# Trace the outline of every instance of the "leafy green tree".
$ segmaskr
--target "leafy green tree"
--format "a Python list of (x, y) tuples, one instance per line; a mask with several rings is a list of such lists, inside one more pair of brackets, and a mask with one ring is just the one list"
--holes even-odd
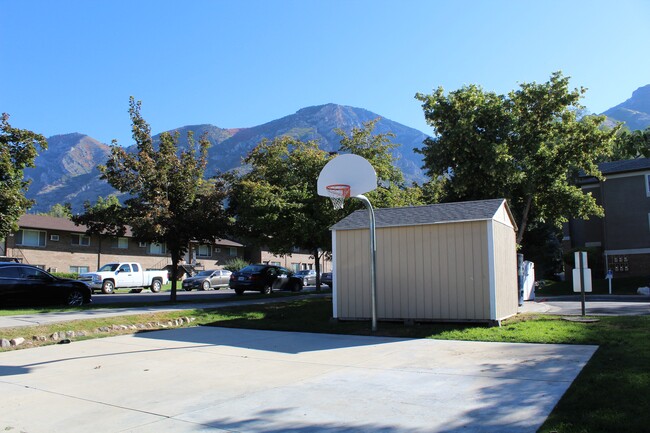
[(43, 215), (53, 216), (53, 217), (70, 219), (72, 216), (72, 206), (70, 202), (62, 204), (57, 203), (51, 206), (47, 212), (43, 213)]
[(634, 130), (636, 131), (622, 130), (621, 132), (616, 138), (614, 145), (613, 153), (610, 159), (611, 161), (640, 158), (650, 158), (650, 128), (643, 130)]
[(3, 113), (1, 117), (0, 130), (0, 239), (4, 238), (10, 233), (18, 229), (16, 222), (34, 203), (25, 197), (30, 181), (24, 179), (24, 168), (34, 167), (34, 161), (38, 154), (38, 149), (47, 150), (47, 142), (45, 137), (28, 130), (13, 128), (9, 123), (9, 114)]
[(416, 98), (421, 101), (426, 120), (433, 127), (435, 135), (424, 142), (424, 147), (418, 151), (424, 156), (424, 169), (432, 179), (444, 178), (444, 201), (468, 200), (501, 197), (508, 199), (518, 224), (517, 242), (521, 244), (524, 235), (528, 229), (547, 223), (557, 228), (570, 217), (587, 218), (591, 215), (602, 216), (604, 211), (590, 194), (585, 194), (572, 181), (580, 169), (590, 175), (601, 177), (596, 164), (598, 156), (609, 154), (617, 128), (609, 130), (601, 128), (605, 116), (579, 116), (583, 108), (579, 102), (585, 92), (584, 88), (568, 90), (568, 78), (556, 71), (546, 83), (521, 84), (519, 89), (511, 92), (506, 96), (484, 91), (474, 84), (446, 94), (440, 87), (430, 95), (417, 93)]
[(316, 180), (321, 170), (331, 157), (327, 152), (320, 150), (317, 143), (312, 141), (305, 142), (285, 136), (276, 138), (272, 141), (264, 140), (250, 152), (243, 162), (250, 166), (250, 171), (240, 176), (233, 175), (229, 177), (231, 188), (229, 199), (229, 210), (236, 220), (239, 235), (249, 243), (268, 247), (271, 252), (280, 255), (292, 254), (294, 246), (309, 250), (314, 257), (317, 275), (320, 276), (320, 257), (331, 250), (331, 235), (328, 228), (337, 220), (337, 215), (326, 198), (318, 196), (316, 188)]
[(87, 225), (92, 230), (104, 231), (116, 235), (124, 233), (126, 225), (130, 226), (135, 238), (141, 241), (164, 244), (171, 256), (172, 268), (172, 283), (171, 300), (176, 301), (178, 265), (183, 255), (187, 252), (190, 240), (208, 243), (228, 236), (229, 222), (223, 204), (226, 197), (225, 184), (219, 179), (205, 180), (204, 174), (207, 163), (207, 151), (211, 143), (203, 136), (197, 146), (192, 133), (188, 133), (188, 150), (178, 152), (178, 134), (162, 133), (158, 149), (154, 147), (150, 127), (140, 115), (141, 104), (131, 97), (129, 107), (133, 136), (138, 152), (129, 153), (114, 141), (111, 149), (112, 155), (105, 165), (99, 167), (103, 178), (117, 190), (128, 195), (121, 208), (114, 202), (107, 204), (107, 209), (88, 212), (75, 218), (75, 223)]
[(334, 130), (341, 138), (339, 152), (356, 154), (368, 160), (375, 170), (378, 180), (378, 189), (365, 194), (375, 207), (399, 207), (423, 204), (423, 190), (415, 184), (409, 187), (405, 184), (403, 173), (396, 165), (396, 161), (391, 151), (400, 146), (392, 141), (396, 134), (390, 133), (372, 134), (379, 118), (364, 123), (362, 128), (353, 127), (348, 135), (344, 130), (338, 128)]

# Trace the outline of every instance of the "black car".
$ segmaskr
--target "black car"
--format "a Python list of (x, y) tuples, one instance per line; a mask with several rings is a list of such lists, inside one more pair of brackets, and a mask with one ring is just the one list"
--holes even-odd
[(34, 304), (45, 305), (54, 304), (58, 305), (79, 306), (91, 302), (91, 290), (84, 282), (56, 277), (37, 267), (20, 263), (0, 262), (0, 307), (18, 304)]
[(332, 273), (330, 272), (326, 272), (321, 275), (321, 283), (324, 284), (325, 284), (331, 288), (332, 288), (333, 283), (332, 280)]
[(302, 290), (303, 286), (302, 278), (296, 276), (288, 269), (276, 265), (254, 264), (245, 267), (238, 271), (232, 273), (230, 277), (229, 288), (234, 289), (237, 295), (241, 295), (246, 291), (258, 291), (264, 294), (269, 294), (276, 290), (290, 290), (296, 292)]

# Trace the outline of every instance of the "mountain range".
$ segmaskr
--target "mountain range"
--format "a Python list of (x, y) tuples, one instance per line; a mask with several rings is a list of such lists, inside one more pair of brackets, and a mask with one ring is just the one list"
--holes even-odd
[[(243, 157), (263, 139), (272, 139), (279, 136), (288, 135), (304, 141), (317, 140), (322, 149), (328, 151), (338, 151), (340, 138), (334, 131), (338, 128), (348, 132), (354, 127), (362, 127), (364, 122), (378, 119), (373, 133), (394, 133), (393, 142), (399, 145), (393, 152), (399, 166), (408, 181), (422, 182), (425, 178), (421, 169), (422, 157), (413, 150), (421, 147), (426, 135), (422, 132), (385, 118), (380, 115), (361, 108), (331, 104), (302, 108), (295, 113), (260, 125), (246, 128), (225, 129), (209, 124), (183, 126), (174, 130), (180, 132), (179, 147), (187, 146), (187, 131), (193, 131), (196, 139), (205, 132), (212, 145), (209, 151), (207, 175), (230, 170), (241, 166)], [(25, 169), (25, 175), (33, 180), (26, 196), (36, 202), (29, 212), (45, 212), (56, 203), (71, 203), (75, 212), (82, 211), (84, 201), (95, 202), (99, 196), (105, 197), (116, 191), (98, 176), (97, 165), (105, 163), (111, 147), (79, 132), (48, 137), (48, 150), (41, 153), (35, 160), (35, 168)], [(604, 112), (610, 123), (624, 122), (630, 130), (650, 128), (650, 84), (635, 90), (630, 99)], [(158, 133), (153, 140), (160, 138)]]
[(643, 130), (650, 127), (650, 84), (639, 88), (633, 92), (632, 97), (624, 102), (616, 106), (609, 109), (603, 113), (611, 120), (624, 122), (628, 129), (633, 130)]
[[(304, 108), (291, 115), (254, 127), (233, 129), (224, 129), (210, 124), (182, 126), (172, 131), (179, 131), (179, 148), (187, 147), (187, 131), (193, 131), (195, 139), (205, 133), (211, 144), (208, 156), (207, 176), (242, 166), (242, 158), (262, 140), (287, 135), (304, 141), (316, 140), (324, 151), (338, 151), (340, 138), (334, 131), (337, 127), (348, 132), (354, 127), (362, 127), (364, 122), (378, 119), (373, 133), (392, 133), (396, 135), (391, 141), (400, 145), (392, 152), (397, 160), (397, 165), (403, 172), (407, 181), (424, 181), (421, 156), (415, 153), (413, 149), (421, 147), (426, 135), (422, 132), (390, 120), (364, 109), (331, 104)], [(82, 211), (84, 201), (96, 202), (99, 196), (105, 197), (116, 191), (99, 177), (97, 165), (105, 163), (111, 147), (83, 134), (73, 133), (48, 137), (48, 150), (41, 153), (35, 160), (35, 168), (25, 169), (25, 175), (33, 180), (26, 196), (36, 202), (29, 212), (45, 212), (55, 203), (71, 203), (74, 212)], [(160, 138), (159, 134), (153, 137), (155, 142)], [(135, 150), (132, 145), (128, 150)]]

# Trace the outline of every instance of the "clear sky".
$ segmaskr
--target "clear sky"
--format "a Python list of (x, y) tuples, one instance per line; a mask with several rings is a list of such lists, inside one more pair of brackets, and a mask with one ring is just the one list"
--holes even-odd
[(419, 102), (413, 98), (416, 92), (429, 93), (440, 85), (449, 91), (471, 83), (501, 94), (517, 88), (520, 82), (546, 82), (554, 70), (571, 77), (571, 86), (589, 88), (582, 102), (591, 112), (601, 112), (628, 99), (636, 88), (650, 84), (650, 0), (557, 0), (549, 1), (501, 0), (295, 0), (0, 0), (0, 111), (11, 114), (10, 124), (49, 136), (73, 132), (84, 133), (108, 144), (114, 138), (122, 145), (131, 145), (128, 99), (132, 95), (143, 103), (142, 114), (156, 133), (186, 125), (209, 123), (224, 128), (255, 126), (293, 113), (303, 107), (331, 103), (361, 107), (429, 134)]

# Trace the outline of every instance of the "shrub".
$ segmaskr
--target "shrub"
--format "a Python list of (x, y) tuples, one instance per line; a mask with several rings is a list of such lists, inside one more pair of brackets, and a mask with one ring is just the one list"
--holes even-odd
[(250, 264), (245, 260), (240, 258), (234, 258), (225, 263), (224, 268), (225, 269), (234, 272), (239, 270)]
[(79, 274), (78, 273), (64, 272), (53, 272), (52, 275), (62, 278), (74, 279), (78, 279)]

